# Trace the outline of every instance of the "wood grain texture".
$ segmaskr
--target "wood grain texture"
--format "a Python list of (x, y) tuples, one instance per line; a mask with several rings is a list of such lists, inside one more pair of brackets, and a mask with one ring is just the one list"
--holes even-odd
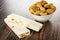
[[(12, 12), (13, 11), (9, 10), (7, 6), (6, 5), (6, 4), (8, 0), (0, 0), (0, 40), (60, 40), (60, 13), (55, 13), (52, 18), (48, 21), (43, 23), (44, 25), (42, 29), (38, 32), (36, 32), (30, 29), (31, 30), (31, 34), (29, 36), (22, 39), (19, 39), (9, 27), (7, 27), (7, 25), (3, 22), (5, 21), (3, 21), (6, 16)], [(10, 11), (11, 11), (11, 12), (10, 13)]]

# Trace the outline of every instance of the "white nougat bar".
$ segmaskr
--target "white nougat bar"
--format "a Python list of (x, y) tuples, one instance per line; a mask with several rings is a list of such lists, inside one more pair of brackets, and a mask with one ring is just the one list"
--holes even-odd
[(40, 32), (38, 31), (42, 28), (43, 24), (37, 22), (24, 17), (14, 14), (10, 14), (12, 15), (8, 15), (7, 18), (9, 18), (13, 19), (14, 17), (15, 21), (16, 19), (18, 23), (19, 21), (19, 24), (17, 24), (25, 27), (26, 27), (35, 31)]
[[(18, 25), (15, 25), (17, 24), (13, 22), (15, 21), (11, 22), (10, 18), (5, 18), (4, 20), (5, 22), (13, 31), (19, 38), (23, 38), (29, 35), (30, 35), (30, 30), (29, 30), (26, 28), (22, 26)], [(13, 19), (12, 18), (12, 20), (13, 20)]]

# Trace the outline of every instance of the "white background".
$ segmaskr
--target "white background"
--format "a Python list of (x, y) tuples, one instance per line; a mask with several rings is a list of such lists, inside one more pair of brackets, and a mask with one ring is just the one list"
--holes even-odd
[[(16, 13), (25, 17), (33, 19), (32, 15), (30, 15), (29, 8), (30, 5), (38, 1), (41, 1), (39, 0), (8, 0), (6, 4), (6, 8), (8, 9), (9, 13)], [(60, 14), (59, 10), (60, 12), (60, 0), (45, 0), (49, 2), (49, 3), (53, 3), (56, 7), (57, 9), (55, 13), (53, 14), (58, 15), (59, 12)]]

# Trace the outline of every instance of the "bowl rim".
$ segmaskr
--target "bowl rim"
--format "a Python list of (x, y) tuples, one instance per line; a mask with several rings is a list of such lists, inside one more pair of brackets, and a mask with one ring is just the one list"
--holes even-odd
[[(41, 16), (35, 15), (31, 13), (29, 13), (35, 16), (41, 17), (45, 17), (45, 16)], [(52, 14), (46, 15), (47, 16), (53, 15), (53, 12)]]

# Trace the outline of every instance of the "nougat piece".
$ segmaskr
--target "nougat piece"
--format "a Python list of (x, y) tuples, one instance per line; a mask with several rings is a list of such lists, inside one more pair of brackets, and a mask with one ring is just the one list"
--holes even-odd
[[(43, 24), (37, 22), (30, 19), (26, 18), (25, 17), (14, 14), (12, 14), (7, 17), (13, 17), (17, 19), (17, 20), (21, 20), (23, 23), (24, 28), (25, 27), (33, 30), (39, 32), (40, 29), (42, 28)], [(30, 24), (29, 25), (29, 26), (26, 25)]]
[[(21, 22), (20, 24), (16, 23), (16, 20), (14, 19), (10, 20), (9, 16), (8, 18), (5, 18), (4, 21), (8, 26), (19, 38), (23, 38), (28, 36), (29, 34), (30, 36), (30, 30), (29, 30), (21, 25)], [(13, 21), (12, 22), (12, 20), (13, 20)], [(15, 20), (15, 21), (14, 22), (14, 20)], [(17, 22), (18, 22), (18, 21), (17, 20)], [(17, 24), (18, 24), (18, 25), (17, 26)]]

